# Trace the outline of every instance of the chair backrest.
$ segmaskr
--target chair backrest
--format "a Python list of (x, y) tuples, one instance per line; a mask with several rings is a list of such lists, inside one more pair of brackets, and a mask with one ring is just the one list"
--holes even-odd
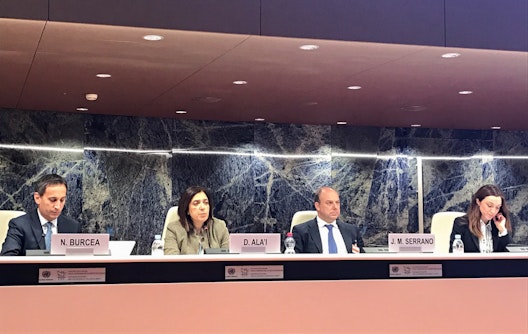
[(167, 226), (169, 222), (177, 219), (178, 213), (178, 206), (172, 206), (168, 211), (166, 216), (162, 233), (162, 240), (166, 239), (165, 238), (167, 227)]
[(0, 210), (0, 249), (5, 239), (7, 234), (9, 221), (12, 219), (25, 214), (25, 212), (23, 211), (9, 210)]
[(315, 210), (308, 210), (304, 211), (300, 211), (296, 212), (295, 213), (292, 218), (290, 229), (291, 232), (293, 228), (293, 227), (298, 224), (314, 219), (317, 215), (317, 211)]
[(455, 218), (465, 215), (465, 212), (439, 212), (433, 215), (431, 225), (431, 234), (435, 234), (435, 253), (448, 253), (449, 251), (450, 236), (451, 234), (454, 221)]

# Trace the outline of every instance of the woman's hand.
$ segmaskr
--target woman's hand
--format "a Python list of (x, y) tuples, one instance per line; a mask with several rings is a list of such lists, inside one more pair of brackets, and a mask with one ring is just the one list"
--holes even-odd
[(506, 218), (499, 212), (494, 218), (493, 220), (499, 232), (499, 234), (502, 234), (506, 228), (505, 226), (506, 222)]

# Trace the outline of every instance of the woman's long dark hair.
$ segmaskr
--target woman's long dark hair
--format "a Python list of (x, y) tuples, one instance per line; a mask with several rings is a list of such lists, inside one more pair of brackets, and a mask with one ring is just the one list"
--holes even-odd
[(178, 213), (180, 220), (180, 222), (189, 235), (194, 231), (194, 225), (192, 220), (189, 214), (189, 206), (192, 199), (195, 195), (201, 192), (205, 193), (208, 199), (209, 205), (209, 216), (207, 220), (204, 225), (205, 226), (212, 221), (212, 217), (213, 205), (211, 197), (208, 190), (206, 188), (199, 186), (192, 186), (187, 188), (180, 197), (178, 204)]
[(469, 228), (472, 234), (480, 238), (484, 235), (480, 229), (480, 220), (481, 214), (477, 200), (480, 202), (487, 196), (495, 196), (501, 198), (501, 209), (499, 210), (506, 219), (506, 228), (510, 234), (511, 232), (511, 228), (510, 215), (505, 199), (504, 195), (500, 189), (496, 186), (492, 184), (488, 184), (481, 187), (472, 197), (470, 205), (467, 213), (469, 222)]

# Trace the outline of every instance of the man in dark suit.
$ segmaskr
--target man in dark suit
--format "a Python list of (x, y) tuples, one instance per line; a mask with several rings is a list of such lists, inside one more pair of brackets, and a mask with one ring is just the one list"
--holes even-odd
[(294, 226), (292, 231), (295, 242), (295, 253), (338, 253), (340, 254), (364, 252), (363, 247), (363, 241), (361, 235), (357, 226), (352, 224), (339, 221), (338, 218), (340, 214), (340, 202), (338, 193), (333, 189), (329, 187), (322, 187), (316, 192), (314, 205), (318, 216), (314, 219), (298, 225)]
[(62, 233), (81, 233), (81, 224), (74, 220), (65, 216), (60, 216), (66, 202), (67, 185), (65, 180), (61, 176), (54, 174), (48, 174), (40, 178), (35, 185), (34, 199), (37, 206), (36, 210), (32, 211), (25, 215), (13, 219), (9, 222), (9, 226), (6, 238), (2, 246), (1, 255), (26, 255), (26, 250), (35, 249), (49, 249), (50, 245), (46, 244), (50, 239), (45, 237), (47, 234)]

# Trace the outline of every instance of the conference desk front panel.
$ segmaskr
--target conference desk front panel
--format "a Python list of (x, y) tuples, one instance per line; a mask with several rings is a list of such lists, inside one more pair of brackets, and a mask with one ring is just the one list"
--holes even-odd
[[(102, 256), (47, 256), (25, 257), (0, 257), (0, 285), (42, 285), (65, 284), (56, 282), (48, 283), (39, 283), (39, 271), (47, 269), (65, 269), (86, 268), (99, 269), (104, 268), (104, 281), (98, 282), (104, 284), (165, 283), (244, 281), (308, 281), (331, 280), (378, 280), (419, 279), (488, 278), (528, 277), (528, 253), (493, 253), (490, 254), (366, 254), (339, 256), (334, 255), (306, 254), (285, 255), (281, 254), (257, 254), (247, 255), (237, 254), (215, 255), (187, 255), (155, 257), (149, 256), (110, 257)], [(226, 279), (226, 267), (234, 267), (242, 268), (279, 268), (282, 278)], [(400, 277), (394, 274), (394, 268), (415, 268), (420, 266), (436, 268), (430, 276), (413, 275)]]

